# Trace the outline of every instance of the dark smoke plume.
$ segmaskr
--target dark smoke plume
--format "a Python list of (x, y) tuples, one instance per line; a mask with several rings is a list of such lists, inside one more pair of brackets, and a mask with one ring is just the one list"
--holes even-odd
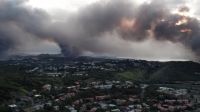
[[(114, 46), (123, 51), (126, 46), (114, 45), (112, 43), (121, 43), (125, 45), (124, 42), (140, 43), (145, 42), (150, 39), (156, 42), (155, 43), (170, 42), (174, 44), (180, 44), (193, 52), (199, 57), (200, 55), (200, 32), (199, 20), (194, 17), (190, 17), (180, 13), (186, 13), (190, 11), (190, 7), (183, 6), (178, 9), (179, 13), (172, 14), (171, 10), (173, 5), (178, 3), (166, 1), (160, 2), (156, 0), (149, 3), (145, 3), (141, 5), (134, 4), (131, 0), (109, 0), (105, 2), (98, 2), (82, 8), (75, 14), (67, 14), (62, 16), (67, 18), (63, 21), (53, 21), (53, 19), (46, 11), (31, 8), (23, 4), (27, 1), (18, 0), (14, 1), (0, 0), (0, 56), (6, 55), (13, 51), (18, 50), (19, 46), (26, 44), (31, 40), (52, 41), (58, 44), (63, 54), (67, 56), (76, 56), (81, 55), (86, 52), (91, 52), (97, 54), (112, 52), (116, 53), (117, 51), (113, 50)], [(149, 52), (156, 52), (151, 49)]]

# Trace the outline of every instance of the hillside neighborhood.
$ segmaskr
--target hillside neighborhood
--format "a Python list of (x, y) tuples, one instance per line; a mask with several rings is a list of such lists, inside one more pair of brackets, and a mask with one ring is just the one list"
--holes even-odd
[[(81, 57), (76, 59), (68, 59), (58, 56), (35, 56), (31, 57), (16, 57), (6, 61), (1, 61), (1, 67), (6, 68), (9, 74), (12, 73), (19, 79), (11, 84), (7, 83), (9, 88), (18, 88), (15, 83), (22, 84), (19, 89), (19, 93), (13, 91), (9, 93), (11, 97), (7, 97), (10, 99), (3, 99), (4, 104), (1, 104), (3, 107), (11, 112), (160, 112), (192, 112), (190, 111), (198, 112), (200, 108), (200, 100), (199, 85), (198, 81), (171, 81), (171, 80), (164, 82), (161, 80), (156, 83), (152, 83), (150, 74), (163, 67), (166, 63), (150, 62), (140, 60), (122, 59), (98, 58)], [(193, 70), (196, 70), (194, 74), (200, 72), (196, 69)], [(10, 80), (5, 76), (5, 80)], [(6, 89), (8, 87), (2, 87), (2, 89)]]

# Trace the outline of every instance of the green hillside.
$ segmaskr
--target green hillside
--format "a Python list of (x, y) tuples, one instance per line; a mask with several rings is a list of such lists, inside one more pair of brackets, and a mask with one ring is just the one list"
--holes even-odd
[(119, 73), (117, 73), (116, 77), (118, 77), (118, 79), (129, 80), (138, 80), (154, 82), (156, 81), (157, 82), (182, 81), (200, 81), (200, 64), (192, 62), (165, 62), (167, 63), (162, 63), (161, 66), (153, 70), (149, 70), (148, 67), (140, 69), (136, 68), (132, 68), (130, 71)]

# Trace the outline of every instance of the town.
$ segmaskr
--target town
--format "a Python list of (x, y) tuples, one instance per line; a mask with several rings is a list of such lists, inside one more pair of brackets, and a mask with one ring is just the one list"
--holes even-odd
[(21, 109), (26, 112), (42, 111), (47, 110), (45, 111), (72, 112), (79, 112), (77, 111), (86, 112), (149, 112), (161, 110), (159, 111), (164, 112), (190, 111), (194, 110), (199, 102), (199, 99), (192, 99), (187, 89), (176, 89), (164, 87), (160, 87), (152, 93), (151, 92), (152, 96), (146, 95), (145, 88), (148, 88), (148, 85), (138, 85), (128, 81), (123, 82), (117, 81), (106, 81), (104, 82), (98, 81), (94, 82), (86, 83), (74, 82), (74, 85), (63, 87), (54, 86), (49, 84), (42, 86), (40, 91), (34, 89), (34, 90), (30, 91), (29, 95), (27, 96), (20, 97), (14, 104), (8, 105), (13, 112), (22, 111)]
[[(10, 93), (12, 97), (8, 99), (3, 99), (2, 107), (10, 112), (194, 112), (198, 112), (200, 108), (200, 86), (198, 81), (171, 81), (152, 83), (152, 81), (147, 81), (148, 77), (147, 73), (150, 74), (160, 68), (162, 68), (164, 63), (141, 61), (143, 60), (123, 59), (99, 58), (86, 57), (72, 58), (65, 58), (61, 56), (56, 56), (40, 55), (42, 56), (15, 57), (5, 61), (1, 61), (1, 68), (9, 69), (7, 71), (16, 75), (20, 74), (17, 81), (12, 83), (19, 83), (23, 88), (23, 92), (19, 93), (14, 92)], [(198, 71), (194, 72), (198, 74)], [(0, 87), (4, 89), (6, 87)]]

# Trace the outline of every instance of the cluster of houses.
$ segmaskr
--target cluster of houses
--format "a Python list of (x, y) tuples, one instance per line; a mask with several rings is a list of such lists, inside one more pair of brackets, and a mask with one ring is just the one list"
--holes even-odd
[(48, 84), (43, 85), (40, 90), (33, 90), (26, 96), (21, 97), (12, 104), (8, 105), (12, 112), (21, 112), (22, 110), (25, 112), (34, 112), (44, 110), (51, 112), (58, 112), (62, 111), (71, 112), (127, 112), (150, 112), (154, 110), (162, 112), (173, 112), (189, 110), (193, 110), (193, 102), (189, 99), (187, 89), (176, 89), (164, 87), (160, 87), (154, 92), (158, 92), (159, 96), (152, 98), (146, 98), (143, 95), (144, 89), (148, 87), (148, 85), (143, 86), (138, 84), (134, 84), (133, 82), (129, 81), (110, 81), (98, 81), (80, 82), (74, 82), (74, 84), (69, 86), (58, 86), (60, 87), (54, 85)]
[(62, 57), (47, 57), (49, 56), (43, 57), (37, 57), (32, 56), (34, 57), (30, 57), (19, 59), (21, 60), (15, 59), (10, 61), (12, 62), (9, 62), (13, 65), (23, 64), (24, 67), (25, 65), (25, 69), (26, 73), (30, 74), (47, 76), (56, 77), (69, 74), (85, 76), (88, 76), (88, 72), (92, 71), (101, 72), (121, 72), (125, 71), (129, 68), (138, 67), (142, 68), (143, 67), (155, 68), (155, 67), (159, 66), (159, 64), (152, 62), (150, 62), (146, 63), (145, 61), (129, 59), (109, 59), (105, 58), (100, 59), (96, 58), (95, 59), (91, 58), (86, 58), (86, 56), (83, 60), (81, 57), (73, 59), (66, 59)]
[[(29, 59), (23, 59), (23, 63), (25, 64), (27, 69), (26, 73), (36, 76), (41, 75), (49, 78), (62, 77), (62, 79), (67, 78), (70, 80), (74, 77), (90, 77), (84, 81), (80, 78), (76, 81), (72, 83), (59, 85), (55, 84), (45, 84), (30, 91), (26, 95), (15, 98), (8, 106), (11, 112), (38, 112), (44, 110), (48, 112), (181, 112), (193, 110), (195, 102), (191, 99), (187, 89), (177, 89), (165, 87), (159, 87), (152, 92), (158, 95), (150, 98), (144, 95), (148, 93), (148, 89), (149, 85), (145, 84), (140, 84), (134, 83), (130, 81), (108, 80), (103, 80), (92, 79), (89, 75), (89, 71), (95, 71), (95, 73), (101, 72), (105, 73), (116, 72), (121, 72), (125, 71), (129, 67), (135, 67), (139, 66), (141, 69), (143, 66), (147, 66), (150, 68), (154, 68), (160, 65), (149, 63), (143, 63), (143, 61), (117, 60), (104, 60), (104, 61), (96, 59), (94, 60), (82, 61), (81, 59), (77, 61), (68, 61), (68, 63), (56, 62), (54, 58), (41, 61), (37, 58), (33, 58)], [(14, 64), (19, 64), (17, 60)]]
[[(142, 103), (139, 94), (131, 94), (133, 89), (133, 91), (140, 88), (140, 86), (136, 85), (129, 81), (123, 81), (125, 82), (117, 81), (94, 81), (83, 84), (80, 82), (75, 82), (74, 85), (63, 87), (58, 87), (48, 84), (43, 85), (40, 90), (32, 90), (22, 101), (22, 97), (21, 97), (10, 105), (9, 106), (13, 112), (16, 112), (21, 109), (22, 110), (26, 112), (31, 112), (43, 110), (56, 111), (61, 111), (65, 110), (71, 112), (76, 112), (80, 111), (85, 112), (95, 112), (99, 110), (102, 111), (117, 112), (124, 111), (137, 112), (141, 112), (145, 109), (149, 109), (150, 107), (146, 104)], [(115, 91), (119, 91), (120, 92), (115, 92)], [(128, 92), (123, 92), (126, 91)]]
[[(27, 73), (31, 74), (35, 74), (49, 76), (56, 77), (65, 74), (69, 74), (69, 72), (74, 75), (86, 75), (87, 77), (87, 72), (92, 70), (104, 72), (111, 72), (118, 71), (118, 67), (117, 69), (116, 64), (112, 64), (112, 62), (81, 62), (83, 63), (78, 62), (74, 61), (76, 62), (65, 63), (57, 64), (52, 64), (49, 62), (48, 62), (49, 64), (40, 64), (36, 66), (32, 66), (31, 69), (26, 70)], [(120, 68), (121, 71), (125, 69), (121, 68)]]
[(186, 96), (188, 92), (187, 93), (187, 89), (177, 89), (166, 87), (159, 87), (159, 89), (157, 91), (161, 93), (169, 94), (170, 95), (174, 95), (178, 97), (179, 96)]
[(157, 91), (159, 94), (159, 100), (153, 104), (153, 108), (154, 107), (161, 111), (162, 112), (178, 112), (176, 111), (181, 112), (187, 110), (192, 110), (193, 108), (193, 104), (192, 99), (189, 98), (188, 90), (186, 89), (177, 89), (166, 87), (159, 87), (157, 90)]

